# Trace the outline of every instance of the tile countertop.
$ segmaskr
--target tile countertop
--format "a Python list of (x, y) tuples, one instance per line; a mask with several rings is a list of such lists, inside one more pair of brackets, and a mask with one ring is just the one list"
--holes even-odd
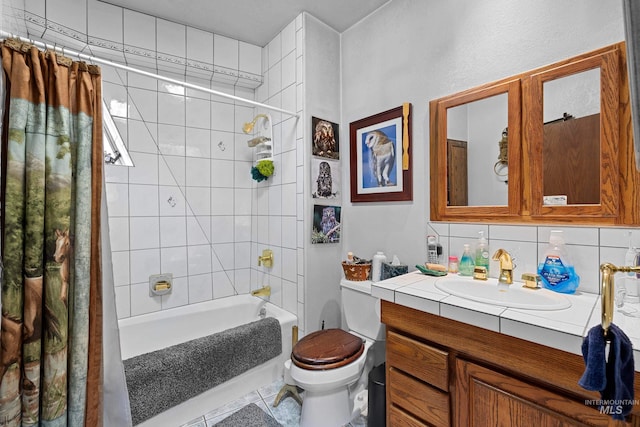
[[(426, 276), (416, 271), (372, 284), (371, 291), (372, 296), (429, 313), (544, 345), (582, 356), (581, 349), (583, 338), (592, 327), (601, 324), (601, 309), (600, 296), (596, 294), (576, 292), (572, 295), (564, 295), (571, 301), (571, 307), (565, 309), (549, 311), (511, 308), (478, 302), (448, 294), (436, 288), (435, 283), (439, 277)], [(627, 316), (616, 308), (612, 322), (620, 327), (631, 340), (634, 350), (634, 362), (636, 372), (640, 372), (640, 318)], [(514, 282), (514, 286), (519, 286), (520, 282)]]

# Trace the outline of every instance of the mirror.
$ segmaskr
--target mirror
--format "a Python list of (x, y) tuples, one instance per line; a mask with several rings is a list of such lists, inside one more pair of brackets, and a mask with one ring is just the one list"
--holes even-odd
[(543, 146), (542, 150), (543, 178), (543, 205), (599, 204), (601, 192), (599, 179), (600, 161), (600, 69), (596, 68), (571, 75), (543, 82)]
[(640, 175), (635, 168), (625, 49), (624, 43), (617, 43), (523, 73), (430, 101), (430, 221), (511, 223), (566, 223), (590, 225), (640, 225)]
[(497, 95), (474, 101), (447, 109), (447, 130), (448, 206), (485, 206), (489, 205), (506, 206), (508, 202), (508, 160), (507, 156), (508, 96), (505, 92)]
[(625, 34), (627, 58), (627, 66), (629, 78), (629, 83), (630, 99), (632, 114), (632, 124), (634, 139), (634, 153), (636, 161), (636, 169), (640, 172), (640, 67), (640, 28), (640, 2), (633, 0), (623, 0), (623, 10)]
[[(621, 154), (627, 151), (620, 144), (620, 84), (622, 46), (617, 45), (577, 57), (533, 74), (526, 81), (528, 96), (526, 106), (528, 113), (525, 119), (530, 124), (524, 137), (529, 147), (529, 162), (523, 163), (523, 174), (525, 178), (530, 176), (531, 214), (537, 219), (579, 222), (619, 222), (621, 200), (620, 189), (621, 172), (628, 173), (620, 168)], [(635, 191), (631, 185), (628, 191)]]
[(515, 79), (487, 85), (431, 102), (431, 139), (436, 142), (431, 144), (431, 218), (446, 217), (450, 218), (465, 217), (469, 214), (499, 219), (517, 215), (520, 209), (521, 191), (518, 168), (512, 168), (507, 165), (519, 165), (521, 153), (521, 89), (519, 80)]

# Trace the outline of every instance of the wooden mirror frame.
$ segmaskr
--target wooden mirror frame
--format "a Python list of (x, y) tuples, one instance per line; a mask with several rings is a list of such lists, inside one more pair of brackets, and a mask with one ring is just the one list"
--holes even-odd
[[(625, 46), (624, 41), (552, 64), (435, 100), (430, 101), (430, 221), (543, 224), (550, 223), (584, 225), (640, 225), (640, 175), (635, 165)], [(541, 153), (535, 146), (541, 139), (542, 84), (548, 76), (560, 77), (574, 73), (580, 69), (595, 68), (601, 66), (601, 156), (606, 157), (601, 162), (601, 203), (595, 206), (585, 205), (570, 205), (559, 208), (542, 206), (541, 171)], [(509, 206), (447, 206), (446, 109), (504, 92), (509, 93)], [(519, 129), (517, 143), (514, 137), (515, 129)]]
[[(618, 175), (619, 165), (616, 149), (619, 145), (619, 65), (618, 50), (610, 50), (584, 59), (572, 61), (564, 65), (534, 74), (524, 82), (525, 92), (529, 92), (531, 102), (524, 106), (529, 108), (525, 116), (527, 132), (523, 135), (530, 161), (523, 164), (523, 175), (531, 177), (532, 184), (526, 187), (531, 188), (531, 213), (534, 218), (545, 217), (565, 220), (569, 217), (615, 218), (618, 213), (619, 194)], [(543, 205), (543, 186), (532, 183), (543, 183), (544, 178), (543, 167), (544, 163), (543, 148), (543, 102), (535, 102), (543, 99), (543, 87), (545, 82), (587, 71), (593, 69), (600, 69), (600, 153), (600, 169), (591, 173), (599, 174), (600, 192), (600, 204), (575, 204), (560, 206)], [(568, 160), (565, 165), (570, 165)]]
[(432, 112), (436, 111), (435, 118), (432, 113), (432, 138), (436, 139), (436, 143), (431, 145), (430, 150), (432, 217), (435, 200), (439, 201), (435, 204), (438, 216), (454, 219), (461, 217), (476, 216), (483, 218), (490, 216), (496, 219), (501, 219), (517, 216), (520, 211), (521, 189), (520, 180), (517, 174), (517, 168), (508, 167), (508, 204), (497, 206), (448, 206), (447, 187), (448, 172), (447, 151), (447, 109), (505, 93), (507, 97), (509, 140), (508, 161), (510, 165), (519, 165), (521, 156), (520, 128), (521, 124), (520, 107), (521, 99), (520, 80), (512, 80), (499, 83), (487, 85), (434, 101), (430, 106)]

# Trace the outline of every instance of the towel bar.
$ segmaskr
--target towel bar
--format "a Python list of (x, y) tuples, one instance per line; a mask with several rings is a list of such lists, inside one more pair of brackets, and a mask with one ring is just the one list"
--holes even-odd
[(613, 319), (614, 305), (614, 282), (613, 277), (616, 272), (631, 272), (640, 273), (640, 266), (625, 266), (619, 267), (609, 263), (604, 263), (600, 265), (601, 277), (601, 323), (605, 338), (607, 335), (608, 331)]

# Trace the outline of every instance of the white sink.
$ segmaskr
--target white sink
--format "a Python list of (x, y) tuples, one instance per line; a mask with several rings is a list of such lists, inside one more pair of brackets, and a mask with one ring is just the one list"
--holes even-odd
[(509, 285), (498, 284), (497, 279), (491, 278), (485, 281), (456, 276), (448, 276), (437, 280), (434, 285), (443, 292), (463, 298), (494, 305), (514, 308), (536, 310), (557, 310), (569, 308), (571, 304), (570, 300), (563, 295), (546, 289), (525, 289), (519, 281)]

